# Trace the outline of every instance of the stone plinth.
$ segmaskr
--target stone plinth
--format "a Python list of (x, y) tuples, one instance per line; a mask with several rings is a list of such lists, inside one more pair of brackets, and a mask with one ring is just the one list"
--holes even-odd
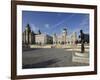
[(72, 57), (72, 61), (74, 62), (83, 63), (89, 64), (89, 53), (74, 53)]

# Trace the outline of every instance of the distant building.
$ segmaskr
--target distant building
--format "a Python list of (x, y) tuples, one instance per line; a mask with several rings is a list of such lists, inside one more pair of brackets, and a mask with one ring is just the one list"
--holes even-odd
[(38, 34), (40, 35), (35, 35), (35, 38), (36, 44), (46, 44), (46, 35), (44, 34)]
[(45, 34), (37, 34), (39, 35), (35, 35), (35, 38), (36, 44), (51, 44), (53, 40), (51, 39), (54, 39), (50, 36)]
[(57, 36), (55, 32), (55, 34), (53, 34), (53, 44), (75, 44), (75, 43), (77, 40), (77, 35), (75, 31), (73, 34), (69, 35), (67, 35), (67, 29), (64, 28), (61, 34)]
[(53, 42), (53, 38), (50, 36), (46, 34), (42, 34), (40, 30), (39, 30), (37, 34), (32, 31), (29, 24), (27, 24), (27, 25), (24, 32), (22, 34), (22, 38), (23, 36), (22, 40), (23, 44), (52, 44)]
[(58, 42), (56, 33), (54, 33), (53, 36), (53, 44), (57, 44), (57, 42)]
[(76, 32), (75, 32), (70, 35), (67, 34), (67, 29), (65, 28), (63, 29), (61, 34), (60, 35), (56, 35), (56, 33), (52, 34), (54, 35), (52, 36), (45, 34), (41, 33), (41, 32), (39, 29), (37, 34), (32, 31), (29, 24), (27, 24), (27, 25), (24, 32), (22, 33), (23, 39), (22, 38), (23, 44), (75, 44), (75, 43), (77, 40), (77, 36)]
[(31, 30), (30, 25), (28, 23), (27, 25), (24, 32), (22, 34), (22, 40), (23, 44), (34, 44), (35, 42), (35, 33), (32, 31)]
[(62, 32), (62, 43), (65, 44), (66, 44), (67, 38), (67, 29), (65, 27)]
[(67, 36), (67, 40), (66, 44), (76, 44), (77, 38), (77, 33), (75, 32), (71, 34), (72, 35)]
[[(62, 44), (63, 40), (62, 42), (62, 35), (60, 35), (56, 37), (57, 39), (56, 45), (57, 44), (59, 44), (57, 43)], [(55, 42), (55, 41), (54, 40), (54, 42)]]

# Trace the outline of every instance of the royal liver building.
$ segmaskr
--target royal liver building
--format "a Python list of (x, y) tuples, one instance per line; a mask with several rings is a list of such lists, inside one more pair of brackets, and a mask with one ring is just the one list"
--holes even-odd
[(22, 38), (23, 36), (22, 40), (23, 44), (52, 44), (53, 43), (53, 39), (52, 36), (42, 33), (41, 32), (39, 29), (38, 33), (34, 33), (31, 29), (30, 25), (28, 23), (23, 33), (22, 34)]
[(28, 23), (23, 33), (22, 34), (22, 43), (25, 44), (34, 44), (35, 42), (35, 34), (31, 29), (29, 24)]
[(63, 29), (60, 35), (57, 35), (55, 32), (53, 35), (49, 35), (42, 33), (41, 32), (39, 29), (38, 33), (34, 33), (31, 29), (30, 25), (28, 23), (23, 33), (22, 34), (22, 38), (23, 36), (22, 40), (23, 44), (75, 44), (75, 43), (77, 40), (77, 36), (76, 32), (75, 32), (70, 35), (67, 34), (67, 29), (65, 28)]

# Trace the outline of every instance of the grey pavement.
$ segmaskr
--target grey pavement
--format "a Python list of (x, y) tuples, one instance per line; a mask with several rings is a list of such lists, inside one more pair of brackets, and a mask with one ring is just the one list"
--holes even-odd
[(60, 48), (44, 48), (46, 49), (42, 48), (37, 48), (35, 49), (23, 50), (22, 55), (22, 66), (23, 64), (22, 68), (24, 69), (33, 68), (39, 68), (54, 67), (66, 67), (71, 66), (69, 67), (78, 66), (87, 66), (90, 64), (78, 63), (72, 62), (72, 57), (73, 53), (76, 53), (73, 51), (68, 51), (64, 49)]

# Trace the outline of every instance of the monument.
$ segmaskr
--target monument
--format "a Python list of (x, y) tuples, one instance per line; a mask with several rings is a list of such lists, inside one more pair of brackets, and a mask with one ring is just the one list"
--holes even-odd
[(80, 35), (79, 35), (81, 47), (80, 50), (81, 48), (80, 52), (75, 52), (72, 56), (72, 61), (74, 62), (85, 63), (89, 64), (89, 53), (86, 53), (85, 50), (84, 43), (85, 43), (84, 39), (85, 33), (84, 35), (83, 30), (80, 30)]
[(80, 34), (79, 38), (81, 38), (80, 43), (81, 41), (81, 53), (84, 53), (85, 52), (84, 45), (84, 34), (82, 30), (80, 30)]

